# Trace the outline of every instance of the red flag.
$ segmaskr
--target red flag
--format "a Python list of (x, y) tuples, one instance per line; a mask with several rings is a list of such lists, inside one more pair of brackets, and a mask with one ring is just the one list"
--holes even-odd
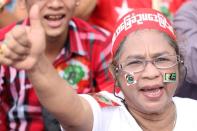
[(117, 18), (120, 18), (129, 11), (133, 10), (135, 8), (151, 8), (152, 6), (152, 0), (114, 0), (115, 2), (115, 11), (118, 13), (119, 17)]

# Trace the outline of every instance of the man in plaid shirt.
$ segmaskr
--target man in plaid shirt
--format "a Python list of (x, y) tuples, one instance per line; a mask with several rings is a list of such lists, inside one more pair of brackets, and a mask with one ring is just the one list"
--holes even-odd
[[(45, 53), (48, 58), (53, 64), (56, 69), (58, 74), (64, 79), (79, 93), (88, 93), (105, 89), (113, 86), (113, 82), (111, 76), (108, 71), (108, 64), (110, 61), (110, 45), (107, 41), (108, 36), (97, 28), (94, 28), (85, 22), (76, 18), (71, 18), (75, 8), (79, 5), (79, 0), (26, 0), (25, 2), (28, 12), (33, 4), (39, 4), (41, 7), (41, 11), (40, 18), (46, 34), (46, 42), (47, 44)], [(17, 130), (22, 131), (26, 130), (31, 131), (38, 131), (45, 130), (42, 114), (42, 108), (35, 93), (31, 84), (27, 78), (26, 72), (23, 70), (18, 70), (12, 67), (13, 63), (8, 60), (10, 57), (14, 58), (15, 56), (6, 56), (6, 53), (12, 50), (5, 50), (4, 46), (13, 46), (12, 41), (9, 41), (13, 34), (18, 33), (13, 31), (13, 28), (24, 28), (27, 32), (30, 21), (27, 19), (22, 22), (16, 24), (23, 24), (24, 26), (17, 27), (15, 23), (0, 30), (0, 39), (1, 43), (0, 54), (4, 54), (4, 59), (0, 59), (1, 66), (0, 69), (0, 131), (9, 130)], [(21, 60), (25, 60), (26, 56), (21, 56)], [(27, 46), (27, 55), (29, 52)], [(20, 53), (19, 49), (16, 53)], [(53, 87), (58, 89), (58, 84), (57, 87)], [(35, 35), (35, 41), (37, 38)]]

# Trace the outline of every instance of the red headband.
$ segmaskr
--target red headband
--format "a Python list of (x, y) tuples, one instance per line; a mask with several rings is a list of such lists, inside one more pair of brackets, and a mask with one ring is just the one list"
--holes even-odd
[(114, 34), (112, 40), (112, 56), (115, 54), (120, 45), (122, 41), (128, 34), (137, 30), (144, 29), (153, 29), (158, 30), (164, 32), (168, 35), (173, 39), (175, 40), (176, 38), (172, 26), (170, 22), (164, 15), (157, 11), (149, 8), (143, 8), (141, 9), (134, 9), (134, 10), (129, 12), (121, 18), (116, 26)]

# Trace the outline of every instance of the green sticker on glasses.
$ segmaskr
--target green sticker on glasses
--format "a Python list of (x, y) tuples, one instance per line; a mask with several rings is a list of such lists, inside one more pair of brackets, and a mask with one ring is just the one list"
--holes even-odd
[(176, 82), (176, 73), (165, 73), (164, 78), (163, 76), (163, 81), (166, 82)]

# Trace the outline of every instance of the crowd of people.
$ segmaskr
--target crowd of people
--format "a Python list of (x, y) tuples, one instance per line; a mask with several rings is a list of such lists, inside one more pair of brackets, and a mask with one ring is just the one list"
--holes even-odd
[(196, 47), (195, 40), (197, 25), (196, 19), (197, 2), (194, 0), (89, 0), (2, 0), (0, 3), (0, 130), (5, 131), (9, 130), (30, 131), (36, 130), (41, 131), (78, 130), (83, 131), (117, 131), (121, 130), (148, 131), (196, 131), (197, 113), (197, 90)]

